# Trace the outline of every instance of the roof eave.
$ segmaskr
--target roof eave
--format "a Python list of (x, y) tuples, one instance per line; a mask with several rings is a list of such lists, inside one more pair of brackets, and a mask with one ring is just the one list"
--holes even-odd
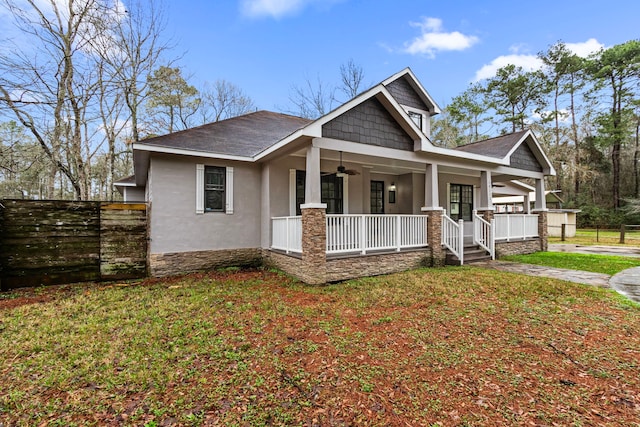
[(401, 77), (408, 75), (410, 78), (410, 83), (413, 88), (419, 95), (425, 103), (431, 107), (429, 111), (432, 115), (436, 115), (442, 112), (440, 108), (435, 101), (422, 85), (413, 72), (410, 67), (404, 69), (384, 80), (381, 84), (385, 86), (396, 80)]
[(224, 154), (204, 151), (194, 150), (156, 145), (137, 143), (133, 143), (133, 150), (161, 153), (183, 155), (190, 156), (231, 160), (249, 162), (255, 161), (254, 157), (234, 155)]
[(519, 148), (521, 144), (526, 142), (527, 138), (530, 137), (533, 142), (535, 150), (532, 150), (536, 158), (541, 165), (542, 166), (544, 175), (555, 176), (556, 172), (551, 162), (548, 158), (545, 153), (531, 129), (527, 129), (526, 131), (518, 141), (511, 149), (505, 157), (504, 160), (508, 162), (512, 154)]

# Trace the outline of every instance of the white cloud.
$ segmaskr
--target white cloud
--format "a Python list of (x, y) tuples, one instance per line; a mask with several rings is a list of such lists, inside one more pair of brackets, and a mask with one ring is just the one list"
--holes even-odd
[(591, 38), (584, 42), (572, 43), (565, 43), (565, 46), (572, 52), (576, 55), (583, 58), (588, 56), (591, 54), (596, 52), (605, 47), (602, 43), (598, 42), (595, 38)]
[[(543, 66), (543, 62), (535, 55), (518, 53), (524, 47), (515, 45), (509, 49), (513, 52), (508, 55), (503, 55), (494, 59), (488, 64), (483, 65), (476, 73), (473, 81), (476, 82), (480, 80), (490, 78), (495, 76), (498, 69), (511, 64), (521, 67), (526, 71), (540, 70)], [(578, 56), (582, 57), (586, 57), (595, 52), (605, 47), (602, 43), (598, 42), (594, 37), (584, 42), (572, 43), (565, 43), (565, 46), (572, 52)]]
[(420, 28), (421, 34), (410, 42), (406, 42), (404, 46), (403, 52), (413, 55), (420, 54), (424, 54), (431, 58), (435, 58), (435, 53), (441, 51), (459, 51), (464, 50), (474, 45), (479, 41), (478, 37), (474, 36), (465, 35), (457, 31), (451, 32), (444, 32), (442, 26), (442, 19), (430, 17), (426, 17), (420, 22), (411, 22), (409, 25)]
[[(536, 121), (534, 120), (547, 119), (553, 117), (554, 112), (550, 110), (544, 110), (546, 111), (532, 113), (531, 120)], [(567, 109), (559, 109), (558, 112), (558, 119), (560, 123), (570, 123), (570, 111)]]
[(271, 17), (277, 19), (289, 15), (295, 14), (310, 4), (323, 5), (329, 5), (341, 0), (242, 0), (241, 5), (241, 10), (242, 14), (251, 18)]
[(536, 55), (520, 54), (511, 54), (497, 57), (488, 64), (483, 65), (476, 73), (473, 80), (474, 82), (493, 77), (496, 75), (497, 70), (510, 64), (523, 68), (524, 71), (533, 71), (542, 68), (543, 63)]

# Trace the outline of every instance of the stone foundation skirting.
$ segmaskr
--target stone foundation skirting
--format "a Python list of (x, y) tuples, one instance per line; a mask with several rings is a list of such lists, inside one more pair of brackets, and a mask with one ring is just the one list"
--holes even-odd
[(430, 251), (420, 250), (415, 251), (397, 252), (396, 253), (361, 255), (357, 256), (333, 259), (328, 259), (326, 265), (327, 274), (326, 281), (331, 282), (340, 281), (357, 278), (371, 276), (394, 273), (431, 265)]
[(529, 239), (507, 242), (502, 242), (498, 241), (495, 243), (496, 257), (499, 258), (510, 255), (515, 255), (528, 254), (540, 251), (541, 243), (539, 238), (533, 238)]
[(262, 251), (257, 248), (243, 248), (239, 249), (182, 252), (176, 253), (170, 253), (150, 254), (149, 259), (149, 267), (151, 276), (160, 277), (197, 271), (214, 269), (232, 266), (253, 266), (262, 264)]
[(266, 267), (273, 267), (279, 269), (292, 276), (306, 283), (313, 282), (317, 275), (312, 273), (306, 275), (307, 271), (305, 267), (305, 263), (300, 256), (286, 254), (265, 249), (263, 252), (263, 265)]
[(325, 264), (326, 272), (323, 280), (319, 280), (318, 271), (309, 271), (305, 267), (305, 262), (299, 257), (289, 255), (265, 249), (263, 258), (265, 265), (278, 268), (290, 275), (306, 283), (316, 284), (334, 282), (363, 277), (394, 273), (430, 265), (430, 252), (425, 250), (407, 251), (392, 253), (347, 256), (340, 258), (327, 259)]

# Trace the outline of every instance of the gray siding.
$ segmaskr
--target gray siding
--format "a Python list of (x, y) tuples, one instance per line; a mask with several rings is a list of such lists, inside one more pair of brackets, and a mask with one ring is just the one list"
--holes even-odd
[[(150, 253), (161, 253), (250, 248), (260, 248), (261, 173), (259, 165), (210, 159), (203, 159), (161, 155), (154, 155), (151, 159), (149, 186), (151, 208), (150, 221), (151, 232)], [(223, 213), (214, 213), (196, 214), (196, 167), (198, 163), (214, 166), (234, 166), (234, 213), (230, 215)]]
[(429, 111), (429, 107), (424, 103), (420, 97), (407, 81), (404, 77), (392, 82), (388, 85), (386, 87), (392, 95), (400, 104), (419, 109)]
[(124, 197), (124, 202), (128, 203), (141, 202), (145, 202), (145, 187), (124, 187), (124, 192), (123, 199)]
[(542, 172), (543, 168), (542, 167), (531, 150), (526, 143), (522, 143), (510, 157), (510, 165), (513, 167), (522, 169), (530, 171)]
[(414, 145), (413, 141), (377, 99), (372, 98), (322, 126), (322, 135), (326, 137), (403, 150), (413, 151)]

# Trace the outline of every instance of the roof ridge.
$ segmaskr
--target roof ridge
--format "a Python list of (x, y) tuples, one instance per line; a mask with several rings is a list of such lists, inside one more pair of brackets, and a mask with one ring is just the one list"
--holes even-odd
[(515, 135), (521, 133), (525, 133), (531, 130), (528, 128), (522, 130), (501, 135), (488, 138), (481, 140), (475, 141), (455, 147), (456, 148), (465, 147), (476, 144), (489, 141), (496, 139), (502, 138)]
[(238, 119), (247, 118), (247, 117), (266, 113), (295, 119), (306, 120), (310, 123), (312, 120), (290, 114), (271, 111), (262, 109), (250, 112), (221, 120), (205, 123), (200, 125), (179, 130), (160, 135), (157, 135), (142, 139), (137, 142), (143, 143), (147, 143), (158, 138), (163, 138), (170, 135), (178, 135), (186, 132), (190, 132), (212, 126), (227, 123)]

